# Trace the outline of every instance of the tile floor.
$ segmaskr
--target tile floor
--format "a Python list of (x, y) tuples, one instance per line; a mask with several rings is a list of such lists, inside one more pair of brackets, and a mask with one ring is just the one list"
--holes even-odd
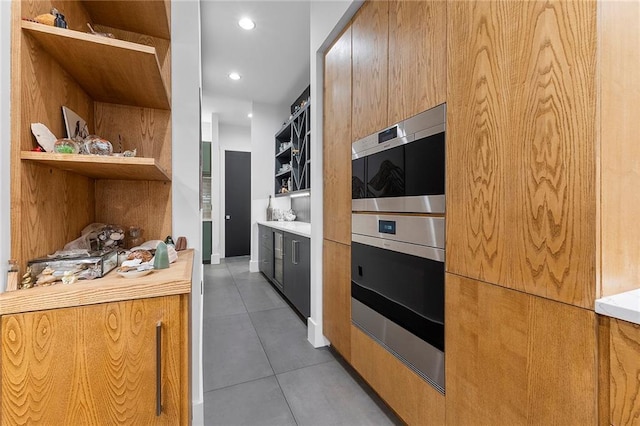
[(315, 349), (306, 339), (307, 332), (305, 324), (260, 273), (249, 273), (249, 257), (227, 258), (219, 265), (205, 265), (204, 286), (204, 408), (206, 425), (242, 426), (293, 425), (396, 425), (402, 424), (361, 379), (357, 377), (338, 355), (326, 348)]

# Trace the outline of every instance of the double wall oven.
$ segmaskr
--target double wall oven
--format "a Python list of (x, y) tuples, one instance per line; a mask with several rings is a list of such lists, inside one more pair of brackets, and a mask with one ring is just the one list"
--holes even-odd
[(352, 322), (377, 341), (437, 389), (444, 394), (444, 317), (445, 201), (445, 128), (446, 106), (442, 104), (354, 143), (352, 155), (352, 259), (351, 272)]

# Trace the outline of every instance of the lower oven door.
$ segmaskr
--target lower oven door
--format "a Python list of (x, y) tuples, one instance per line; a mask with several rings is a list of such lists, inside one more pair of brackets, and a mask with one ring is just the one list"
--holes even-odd
[(437, 389), (444, 393), (444, 250), (435, 248), (353, 234), (352, 239), (352, 322), (388, 349), (402, 361), (424, 378)]

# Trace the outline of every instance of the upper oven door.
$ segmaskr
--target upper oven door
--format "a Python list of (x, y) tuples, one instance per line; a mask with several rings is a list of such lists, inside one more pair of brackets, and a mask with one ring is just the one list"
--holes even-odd
[(445, 141), (444, 104), (354, 143), (352, 155), (352, 211), (360, 211), (435, 213), (445, 213)]

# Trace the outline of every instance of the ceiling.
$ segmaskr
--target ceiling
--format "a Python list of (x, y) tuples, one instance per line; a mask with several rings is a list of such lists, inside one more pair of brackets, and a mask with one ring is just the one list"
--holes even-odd
[[(247, 116), (254, 102), (285, 106), (291, 105), (309, 84), (310, 66), (309, 0), (273, 1), (268, 0), (254, 1), (237, 0), (233, 1), (201, 0), (202, 65), (203, 98), (202, 109), (203, 119), (209, 122), (212, 113), (218, 113), (219, 123), (246, 126), (250, 126), (250, 120)], [(238, 24), (239, 19), (248, 16), (257, 24), (252, 31), (243, 30)], [(238, 81), (229, 80), (228, 73), (237, 71), (243, 77)]]

